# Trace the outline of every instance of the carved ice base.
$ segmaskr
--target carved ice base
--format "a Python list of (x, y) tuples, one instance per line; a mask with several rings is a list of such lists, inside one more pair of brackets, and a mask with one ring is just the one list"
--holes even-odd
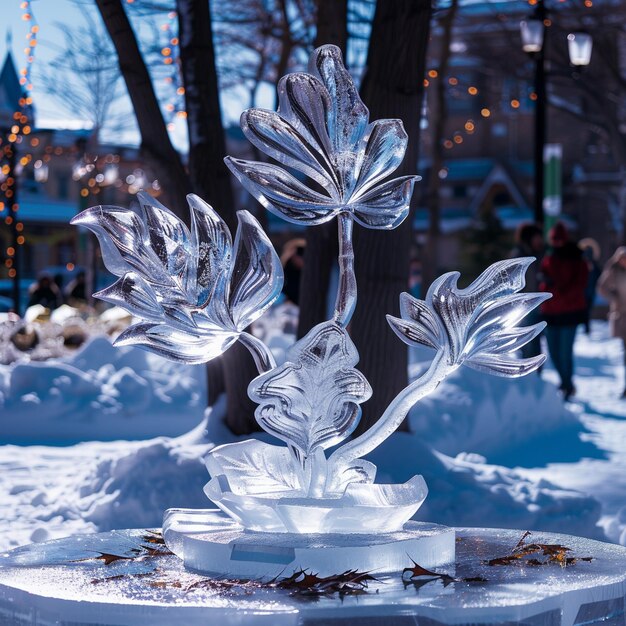
[(169, 509), (164, 516), (163, 533), (168, 548), (183, 560), (186, 567), (197, 572), (235, 578), (272, 578), (280, 575), (289, 576), (296, 570), (303, 569), (325, 576), (349, 570), (384, 572), (400, 571), (410, 563), (408, 556), (424, 567), (430, 568), (452, 563), (455, 559), (455, 530), (439, 525), (416, 522), (408, 522), (402, 531), (385, 534), (318, 534), (266, 533), (247, 531), (218, 510)]

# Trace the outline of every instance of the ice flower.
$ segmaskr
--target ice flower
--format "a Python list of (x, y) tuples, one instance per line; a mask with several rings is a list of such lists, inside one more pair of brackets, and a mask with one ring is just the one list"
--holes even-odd
[(202, 363), (220, 355), (239, 339), (249, 344), (255, 340), (243, 330), (267, 310), (280, 294), (284, 277), (280, 261), (269, 240), (254, 217), (246, 211), (238, 211), (238, 226), (234, 246), (227, 225), (211, 207), (195, 195), (188, 195), (191, 217), (191, 232), (179, 218), (149, 195), (139, 193), (140, 212), (113, 206), (95, 206), (73, 217), (72, 224), (88, 227), (99, 239), (104, 263), (109, 271), (120, 278), (113, 285), (93, 295), (100, 299), (122, 307), (141, 320), (121, 333), (115, 345), (140, 345), (171, 359), (189, 363)]
[(246, 137), (261, 150), (281, 163), (311, 178), (317, 185), (312, 188), (278, 165), (226, 157), (226, 164), (243, 185), (264, 207), (293, 223), (320, 224), (330, 220), (340, 213), (349, 213), (363, 226), (378, 229), (393, 229), (408, 216), (410, 196), (417, 176), (405, 176), (380, 182), (399, 167), (406, 151), (407, 135), (400, 120), (384, 119), (369, 123), (369, 113), (343, 63), (340, 50), (336, 46), (327, 45), (314, 50), (309, 63), (309, 73), (292, 73), (281, 79), (278, 86), (279, 108), (277, 112), (254, 108), (243, 112), (240, 124)]
[(517, 358), (511, 354), (536, 337), (545, 328), (545, 321), (526, 327), (518, 327), (520, 320), (552, 294), (520, 292), (525, 283), (524, 274), (534, 258), (519, 258), (497, 262), (488, 268), (464, 290), (457, 287), (459, 272), (450, 272), (439, 277), (431, 286), (424, 302), (403, 292), (400, 299), (401, 319), (387, 315), (388, 322), (399, 337), (409, 345), (422, 345), (442, 351), (446, 365), (454, 367), (463, 364), (477, 370), (505, 377), (522, 376), (539, 367), (545, 360), (545, 354), (527, 358)]

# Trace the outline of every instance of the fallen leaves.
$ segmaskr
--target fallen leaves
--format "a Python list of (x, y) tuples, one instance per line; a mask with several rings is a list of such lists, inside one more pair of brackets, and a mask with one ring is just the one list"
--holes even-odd
[(369, 583), (378, 580), (366, 572), (360, 572), (356, 570), (349, 570), (339, 574), (322, 577), (301, 569), (295, 571), (291, 576), (270, 582), (270, 586), (291, 591), (292, 595), (309, 596), (328, 596), (336, 593), (341, 596), (350, 595), (358, 595), (366, 593)]
[(291, 596), (306, 598), (328, 597), (337, 594), (341, 597), (349, 595), (358, 595), (367, 593), (368, 584), (376, 579), (368, 573), (355, 570), (349, 570), (342, 573), (322, 577), (317, 574), (304, 569), (299, 569), (294, 571), (292, 575), (284, 578), (274, 578), (267, 582), (251, 580), (233, 579), (215, 579), (205, 578), (195, 582), (187, 587), (186, 592), (190, 592), (199, 589), (214, 591), (232, 591), (236, 589), (249, 593), (257, 589), (277, 589), (289, 591)]
[[(580, 561), (590, 562), (594, 557), (577, 557), (568, 555), (572, 549), (560, 544), (526, 543), (527, 538), (532, 534), (530, 531), (525, 531), (510, 554), (494, 558), (484, 562), (488, 566), (505, 566), (509, 565), (530, 566), (541, 566), (555, 564), (565, 567), (573, 565)], [(531, 555), (537, 555), (532, 558), (525, 558)]]
[(411, 584), (418, 588), (434, 580), (440, 580), (445, 588), (450, 584), (455, 582), (472, 583), (479, 583), (486, 582), (486, 579), (479, 576), (464, 578), (456, 578), (446, 573), (440, 573), (426, 569), (417, 563), (410, 557), (414, 567), (405, 567), (402, 573), (402, 577), (405, 587)]
[[(77, 562), (93, 560), (101, 560), (107, 566), (118, 561), (134, 561), (151, 557), (157, 557), (168, 556), (173, 554), (166, 546), (161, 532), (148, 530), (141, 538), (141, 543), (137, 547), (129, 549), (126, 554), (118, 554), (110, 552), (106, 552), (96, 551), (97, 556), (78, 560)], [(144, 545), (145, 542), (150, 545)]]
[[(92, 558), (98, 560), (103, 560), (104, 564), (108, 566), (117, 561), (122, 560), (131, 560), (136, 557), (129, 556), (125, 556), (103, 552), (98, 552), (98, 556)], [(91, 560), (91, 558), (87, 559), (81, 559), (84, 560)]]

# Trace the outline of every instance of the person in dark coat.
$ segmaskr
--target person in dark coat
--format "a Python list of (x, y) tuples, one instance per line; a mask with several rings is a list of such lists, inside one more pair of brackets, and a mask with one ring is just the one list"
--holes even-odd
[(570, 241), (568, 231), (563, 223), (559, 222), (549, 231), (549, 241), (551, 248), (541, 262), (541, 278), (539, 286), (540, 291), (552, 293), (552, 298), (541, 305), (542, 318), (547, 322), (546, 335), (550, 356), (561, 379), (560, 387), (566, 400), (576, 392), (573, 383), (574, 364), (573, 359), (573, 348), (577, 326), (585, 322), (587, 305), (585, 293), (588, 282), (588, 268), (580, 249), (574, 242)]
[(39, 277), (37, 282), (32, 285), (29, 290), (29, 298), (28, 307), (39, 304), (50, 310), (56, 309), (62, 302), (62, 297), (58, 287), (49, 274), (43, 273)]
[[(540, 264), (544, 253), (545, 247), (543, 232), (540, 226), (531, 222), (524, 222), (517, 227), (515, 234), (515, 245), (508, 258), (533, 257), (538, 259), (527, 269), (524, 292), (536, 292), (540, 289), (538, 279)], [(520, 348), (523, 358), (530, 358), (541, 354), (541, 340), (540, 335)], [(541, 321), (540, 311), (533, 310), (526, 317), (526, 322), (531, 325)]]

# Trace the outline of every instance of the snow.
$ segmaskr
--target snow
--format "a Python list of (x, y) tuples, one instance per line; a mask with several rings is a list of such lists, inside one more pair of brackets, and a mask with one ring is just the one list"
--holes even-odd
[[(0, 549), (71, 534), (116, 528), (160, 526), (165, 508), (205, 508), (210, 505), (201, 489), (209, 478), (201, 460), (214, 445), (236, 440), (223, 425), (224, 398), (200, 417), (205, 400), (204, 368), (175, 365), (136, 349), (116, 349), (103, 337), (94, 339), (71, 358), (5, 366), (0, 371), (0, 433), (3, 441), (32, 443), (82, 441), (68, 447), (0, 445)], [(623, 384), (621, 344), (608, 338), (607, 324), (596, 322), (590, 338), (580, 335), (577, 341), (577, 397), (565, 406), (557, 394), (554, 372), (547, 366), (542, 375), (509, 381), (461, 370), (442, 385), (437, 395), (421, 403), (411, 414), (412, 433), (396, 433), (370, 456), (379, 468), (377, 482), (403, 482), (416, 473), (423, 474), (431, 492), (416, 518), (449, 525), (539, 529), (626, 542), (626, 402), (619, 399)], [(283, 331), (294, 327), (294, 309), (277, 308), (264, 326), (257, 327), (280, 359), (292, 338)], [(417, 375), (429, 354), (417, 351), (412, 355), (411, 374)]]
[(206, 403), (206, 377), (203, 369), (174, 363), (137, 348), (115, 348), (107, 336), (94, 336), (78, 351), (65, 358), (34, 362), (18, 362), (10, 366), (0, 366), (0, 443), (35, 443), (68, 444), (86, 440), (143, 439), (159, 435), (175, 436), (188, 431), (202, 420)]

